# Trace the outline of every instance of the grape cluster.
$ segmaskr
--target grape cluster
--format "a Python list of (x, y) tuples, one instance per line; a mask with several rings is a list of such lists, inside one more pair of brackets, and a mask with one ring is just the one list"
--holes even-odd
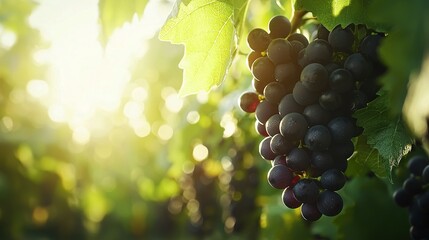
[[(351, 25), (345, 28), (338, 26), (330, 32), (322, 25), (318, 27), (315, 39), (310, 42), (303, 34), (291, 31), (291, 24), (288, 18), (281, 16), (274, 16), (269, 23), (269, 32), (257, 27), (249, 32), (247, 40), (251, 51), (248, 56), (248, 64), (253, 76), (253, 91), (244, 92), (240, 97), (239, 104), (242, 110), (256, 115), (255, 129), (263, 138), (259, 146), (260, 155), (273, 164), (267, 175), (269, 184), (276, 189), (283, 189), (282, 200), (288, 208), (301, 208), (301, 216), (308, 221), (317, 221), (322, 215), (331, 216), (339, 215), (343, 207), (342, 197), (336, 192), (344, 186), (346, 181), (345, 173), (348, 164), (347, 159), (354, 153), (354, 145), (351, 139), (361, 134), (362, 129), (356, 126), (356, 120), (351, 117), (355, 110), (365, 107), (367, 103), (375, 98), (379, 87), (376, 81), (377, 77), (385, 71), (378, 57), (377, 48), (384, 35), (372, 32), (363, 26)], [(367, 34), (361, 41), (356, 35), (355, 31), (363, 29)]]
[(397, 205), (401, 207), (408, 207), (409, 212), (410, 232), (411, 238), (416, 240), (425, 239), (429, 239), (429, 158), (424, 155), (416, 155), (410, 159), (407, 166), (410, 172), (410, 176), (404, 181), (402, 187), (394, 192), (393, 197)]

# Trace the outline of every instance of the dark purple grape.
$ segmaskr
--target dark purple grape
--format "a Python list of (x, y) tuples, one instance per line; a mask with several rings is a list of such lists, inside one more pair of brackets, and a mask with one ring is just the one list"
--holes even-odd
[(313, 91), (312, 91), (305, 87), (301, 81), (300, 81), (296, 83), (293, 90), (293, 96), (296, 102), (303, 106), (307, 106), (316, 103), (318, 100), (320, 95), (321, 94)]
[(413, 195), (409, 193), (402, 188), (400, 188), (393, 193), (393, 198), (396, 204), (401, 207), (408, 207), (411, 203), (413, 199)]
[(269, 82), (265, 82), (257, 80), (258, 79), (253, 78), (252, 80), (252, 84), (253, 88), (258, 94), (263, 95), (263, 90), (264, 90), (266, 86)]
[(347, 28), (343, 29), (339, 24), (338, 26), (334, 28), (331, 32), (328, 37), (328, 41), (335, 51), (346, 52), (351, 52), (354, 40), (354, 35), (351, 29)]
[(255, 112), (256, 109), (260, 102), (258, 93), (253, 92), (246, 92), (242, 93), (239, 99), (239, 105), (242, 110), (248, 113), (252, 113)]
[(259, 147), (259, 152), (262, 158), (263, 158), (266, 160), (272, 160), (277, 156), (271, 149), (270, 145), (271, 137), (266, 137), (260, 142)]
[(302, 70), (300, 77), (300, 79), (303, 85), (308, 89), (315, 92), (320, 92), (324, 90), (328, 87), (328, 82), (329, 78), (328, 73), (324, 66), (318, 63), (312, 63), (308, 65)]
[(288, 93), (287, 90), (281, 83), (277, 82), (271, 82), (264, 88), (263, 95), (264, 95), (266, 100), (272, 103), (277, 105), (284, 96)]
[(256, 118), (260, 123), (265, 124), (268, 119), (272, 116), (278, 113), (278, 106), (271, 103), (265, 100), (261, 102), (260, 102), (255, 111), (255, 114)]
[(256, 59), (253, 64), (251, 70), (255, 79), (268, 83), (273, 81), (275, 80), (274, 75), (275, 66), (274, 65), (270, 60), (268, 57), (263, 57)]
[(369, 63), (361, 53), (354, 53), (347, 58), (344, 64), (344, 68), (351, 72), (351, 73), (356, 81), (362, 81), (366, 79), (370, 74), (371, 70), (371, 66)]
[(316, 202), (319, 195), (319, 187), (315, 180), (303, 178), (298, 181), (293, 188), (293, 192), (297, 200), (298, 200), (303, 203), (312, 203)]
[(351, 91), (354, 87), (355, 82), (352, 75), (348, 70), (340, 68), (332, 72), (329, 78), (329, 84), (331, 89), (339, 93), (345, 93)]
[(423, 194), (418, 195), (417, 202), (418, 205), (421, 210), (425, 212), (427, 217), (429, 218), (429, 192), (425, 191), (427, 192), (421, 193)]
[(275, 157), (272, 163), (273, 167), (275, 165), (285, 165), (286, 167), (286, 156), (284, 155), (279, 155)]
[(300, 41), (294, 40), (290, 42), (290, 43), (292, 47), (292, 55), (291, 53), (292, 60), (296, 61), (298, 58), (300, 52), (304, 49), (305, 49), (305, 47)]
[(304, 171), (308, 169), (310, 167), (311, 159), (309, 155), (305, 149), (301, 148), (292, 148), (286, 158), (286, 165), (291, 169), (296, 172)]
[(283, 117), (283, 118), (280, 123), (280, 133), (285, 137), (291, 140), (292, 141), (298, 141), (304, 138), (306, 132), (308, 127), (308, 125), (303, 115), (299, 113), (296, 113), (292, 112), (294, 113), (289, 113)]
[(421, 176), (423, 169), (429, 164), (429, 160), (426, 156), (422, 155), (416, 155), (409, 159), (407, 166), (410, 172), (415, 175), (417, 176)]
[(287, 94), (289, 95), (284, 96), (280, 102), (278, 108), (280, 115), (284, 117), (285, 116), (289, 113), (295, 112), (300, 113), (303, 111), (304, 107), (296, 102), (292, 94)]
[(329, 147), (331, 143), (331, 135), (329, 129), (323, 125), (316, 125), (309, 128), (304, 138), (304, 141), (306, 145), (310, 150), (315, 151), (327, 150)]
[(317, 170), (321, 174), (327, 170), (333, 167), (334, 163), (334, 160), (330, 153), (326, 151), (315, 151), (312, 153), (311, 160), (311, 166)]
[(327, 71), (328, 71), (328, 75), (331, 75), (333, 71), (335, 71), (337, 69), (341, 68), (341, 66), (335, 63), (331, 62), (332, 63), (329, 63), (325, 65), (324, 65)]
[(423, 170), (422, 174), (422, 178), (425, 183), (429, 183), (429, 165), (427, 165)]
[(424, 191), (423, 188), (423, 184), (421, 180), (416, 178), (415, 176), (409, 176), (403, 183), (403, 189), (413, 195), (416, 195)]
[(288, 40), (280, 38), (277, 38), (272, 41), (269, 45), (267, 51), (267, 55), (270, 60), (276, 65), (291, 62), (292, 50), (292, 46)]
[(321, 107), (320, 104), (316, 103), (317, 104), (310, 105), (306, 107), (303, 111), (303, 115), (305, 116), (309, 126), (320, 125), (326, 125), (331, 119), (331, 113), (327, 110)]
[(329, 131), (331, 132), (333, 142), (342, 143), (343, 143), (351, 139), (355, 134), (356, 127), (355, 122), (352, 118), (348, 117), (339, 117), (332, 119), (328, 124)]
[(304, 203), (301, 208), (301, 216), (306, 220), (310, 222), (316, 221), (321, 218), (322, 214), (318, 209), (317, 205), (313, 203)]
[(318, 198), (317, 201), (317, 207), (322, 214), (328, 216), (334, 216), (338, 215), (341, 211), (343, 207), (343, 200), (341, 196), (337, 193), (329, 190), (326, 190), (321, 193), (320, 193)]
[(326, 41), (322, 39), (316, 39), (307, 46), (305, 50), (305, 55), (307, 60), (311, 63), (315, 63), (326, 64), (330, 62), (331, 62), (333, 53), (332, 48), (327, 41)]
[(290, 42), (295, 40), (300, 42), (305, 46), (303, 47), (307, 47), (309, 44), (309, 42), (307, 38), (303, 35), (299, 33), (294, 33), (290, 34), (287, 38), (288, 42), (289, 40)]
[(288, 207), (288, 208), (295, 209), (301, 206), (302, 204), (301, 202), (297, 200), (293, 192), (293, 191), (292, 187), (285, 188), (282, 194), (282, 198), (284, 205)]
[(383, 36), (378, 34), (376, 35), (369, 35), (364, 38), (360, 44), (359, 49), (360, 53), (361, 53), (366, 57), (370, 59), (374, 62), (380, 62), (378, 51), (378, 48), (383, 38)]
[(335, 191), (340, 190), (344, 186), (346, 182), (346, 178), (343, 172), (340, 171), (336, 169), (329, 169), (322, 174), (320, 179), (321, 185), (324, 188), (328, 190)]
[(330, 152), (334, 158), (339, 160), (342, 159), (346, 160), (347, 159), (354, 153), (354, 145), (352, 141), (351, 140), (347, 140), (343, 142), (341, 142), (333, 143), (330, 148)]
[(269, 24), (269, 29), (270, 33), (269, 33), (272, 39), (279, 38), (285, 38), (290, 34), (291, 30), (291, 24), (288, 18), (284, 16), (278, 15), (270, 19)]
[(319, 100), (319, 104), (325, 109), (330, 111), (334, 111), (337, 110), (343, 106), (343, 100), (342, 96), (338, 93), (332, 90), (329, 90), (320, 95)]
[(268, 119), (265, 124), (266, 132), (267, 132), (269, 136), (273, 136), (279, 133), (280, 133), (279, 127), (280, 123), (280, 122), (282, 118), (279, 114), (275, 114)]
[(294, 85), (299, 79), (299, 72), (296, 65), (292, 63), (284, 63), (286, 64), (281, 64), (276, 66), (275, 71), (275, 78), (278, 82), (282, 83), (289, 92), (292, 92)]
[(267, 178), (270, 185), (274, 188), (280, 189), (284, 189), (289, 186), (290, 186), (292, 178), (293, 178), (293, 173), (284, 165), (275, 165), (268, 171)]
[(271, 41), (271, 39), (268, 33), (264, 30), (260, 28), (255, 28), (249, 32), (247, 39), (247, 42), (250, 48), (255, 51), (260, 52), (261, 52), (265, 51), (268, 47), (268, 46)]
[(255, 60), (263, 56), (262, 55), (260, 52), (252, 51), (248, 54), (247, 59), (247, 65), (250, 70)]
[(265, 125), (257, 121), (255, 121), (255, 129), (258, 134), (264, 137), (268, 137), (269, 136), (266, 130), (266, 129)]
[(270, 143), (271, 150), (278, 155), (282, 155), (287, 154), (293, 149), (296, 147), (296, 144), (288, 139), (284, 137), (280, 134), (277, 134), (273, 136)]

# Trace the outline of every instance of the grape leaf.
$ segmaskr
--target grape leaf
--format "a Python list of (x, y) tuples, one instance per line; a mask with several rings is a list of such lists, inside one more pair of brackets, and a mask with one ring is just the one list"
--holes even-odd
[(360, 175), (368, 173), (368, 171), (371, 171), (380, 178), (388, 176), (391, 180), (390, 171), (390, 165), (388, 161), (380, 156), (377, 149), (373, 148), (367, 144), (367, 138), (365, 135), (361, 135), (357, 140), (355, 147), (355, 154), (349, 159), (349, 163), (346, 174), (349, 176), (354, 175)]
[(391, 24), (388, 35), (382, 43), (379, 50), (382, 60), (388, 68), (388, 72), (380, 80), (384, 88), (388, 93), (389, 100), (391, 103), (390, 108), (392, 113), (397, 115), (401, 114), (404, 101), (407, 93), (410, 74), (419, 70), (422, 62), (424, 50), (427, 46), (429, 39), (428, 32), (422, 29), (429, 29), (429, 2), (424, 0), (408, 1), (394, 1), (382, 0), (374, 2), (370, 12), (372, 18), (377, 21), (383, 24)]
[(369, 16), (367, 11), (369, 7), (373, 1), (369, 0), (328, 0), (324, 1), (304, 0), (297, 0), (295, 4), (295, 9), (300, 10), (309, 11), (313, 13), (318, 19), (328, 30), (332, 30), (336, 26), (340, 24), (344, 27), (352, 23), (359, 24), (365, 24), (371, 28), (375, 29), (380, 30), (384, 29), (384, 26), (372, 20)]
[(223, 81), (230, 66), (236, 49), (236, 36), (241, 26), (246, 7), (247, 0), (226, 0), (222, 1), (210, 0), (193, 0), (185, 2), (179, 0), (173, 11), (172, 15), (162, 28), (159, 37), (162, 40), (168, 40), (175, 44), (185, 44), (185, 53), (179, 65), (184, 71), (183, 82), (180, 91), (182, 96), (196, 93), (202, 91), (209, 91), (212, 87), (217, 86)]
[(102, 26), (101, 39), (103, 43), (106, 43), (108, 39), (115, 29), (123, 25), (126, 21), (131, 21), (136, 12), (140, 17), (142, 15), (147, 4), (149, 0), (124, 0), (120, 1), (114, 0), (100, 0), (98, 5), (99, 11), (99, 19)]
[[(389, 170), (398, 165), (402, 157), (410, 151), (413, 140), (405, 127), (402, 119), (400, 116), (392, 117), (389, 113), (389, 103), (388, 98), (385, 92), (381, 92), (381, 95), (377, 97), (374, 101), (370, 102), (367, 107), (359, 110), (355, 112), (354, 117), (357, 118), (357, 124), (364, 128), (363, 134), (367, 139), (367, 143), (378, 151), (379, 157), (378, 164), (381, 166), (379, 172), (384, 167)], [(364, 153), (369, 154), (370, 159), (369, 162), (371, 169), (376, 165), (377, 159), (371, 159), (376, 156), (369, 150), (361, 149)], [(357, 160), (361, 162), (367, 162), (364, 155)], [(377, 170), (378, 166), (374, 169)]]

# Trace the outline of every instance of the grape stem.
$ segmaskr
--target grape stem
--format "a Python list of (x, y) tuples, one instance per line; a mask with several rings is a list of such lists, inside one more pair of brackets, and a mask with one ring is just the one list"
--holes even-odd
[(295, 32), (301, 25), (303, 20), (303, 16), (309, 11), (301, 10), (295, 10), (292, 17), (291, 24), (291, 32)]

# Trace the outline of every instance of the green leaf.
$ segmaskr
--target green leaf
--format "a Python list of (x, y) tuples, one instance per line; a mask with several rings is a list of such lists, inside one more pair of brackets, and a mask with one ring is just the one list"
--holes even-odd
[[(376, 171), (379, 168), (378, 172), (380, 172), (384, 165), (385, 168), (391, 170), (393, 167), (398, 165), (402, 157), (410, 151), (413, 140), (405, 127), (401, 116), (393, 117), (389, 114), (389, 102), (386, 94), (383, 91), (380, 96), (379, 96), (366, 107), (355, 112), (354, 117), (357, 118), (357, 124), (364, 128), (363, 135), (367, 138), (367, 142), (371, 147), (375, 148), (380, 156), (378, 163), (379, 167), (375, 168)], [(370, 157), (368, 165), (372, 168), (377, 165), (377, 160), (373, 159), (376, 155), (369, 150), (364, 148), (359, 148)], [(357, 159), (361, 162), (367, 162), (365, 155)], [(372, 161), (376, 161), (373, 164)]]
[(380, 156), (377, 149), (373, 148), (367, 144), (367, 138), (364, 134), (357, 139), (357, 143), (355, 145), (355, 154), (349, 159), (349, 163), (346, 174), (349, 176), (363, 175), (369, 172), (367, 171), (371, 171), (380, 178), (388, 176), (390, 169), (390, 165), (388, 161)]
[(384, 88), (388, 93), (388, 98), (391, 103), (390, 108), (392, 113), (397, 115), (401, 114), (404, 101), (407, 94), (409, 78), (411, 73), (419, 71), (423, 57), (424, 49), (427, 49), (427, 43), (429, 40), (429, 33), (427, 29), (429, 29), (429, 2), (424, 0), (408, 1), (394, 1), (383, 0), (379, 1), (374, 1), (374, 4), (370, 10), (371, 17), (382, 24), (388, 24), (391, 26), (388, 32), (388, 35), (382, 43), (380, 47), (380, 55), (383, 61), (388, 68), (388, 72), (380, 80)]
[(368, 14), (368, 8), (373, 1), (369, 0), (327, 0), (323, 1), (307, 0), (297, 0), (295, 4), (295, 10), (303, 10), (312, 12), (318, 19), (327, 29), (331, 30), (340, 23), (344, 27), (352, 23), (359, 24), (365, 24), (371, 28), (375, 29), (380, 30), (384, 28), (381, 24), (372, 21)]
[(120, 1), (114, 0), (99, 0), (99, 19), (102, 26), (101, 39), (105, 44), (108, 39), (115, 29), (122, 26), (126, 22), (131, 21), (135, 13), (140, 17), (143, 13), (145, 8), (149, 0), (124, 0)]
[(184, 70), (183, 83), (179, 92), (182, 96), (196, 93), (202, 91), (209, 91), (212, 87), (217, 86), (222, 82), (225, 77), (233, 58), (236, 48), (236, 44), (237, 28), (241, 29), (247, 1), (245, 0), (226, 0), (222, 1), (210, 0), (193, 0), (185, 2), (181, 1), (175, 9), (177, 13), (173, 14), (163, 27), (159, 35), (160, 40), (168, 40), (175, 44), (185, 44), (185, 53), (183, 59), (178, 66)]

